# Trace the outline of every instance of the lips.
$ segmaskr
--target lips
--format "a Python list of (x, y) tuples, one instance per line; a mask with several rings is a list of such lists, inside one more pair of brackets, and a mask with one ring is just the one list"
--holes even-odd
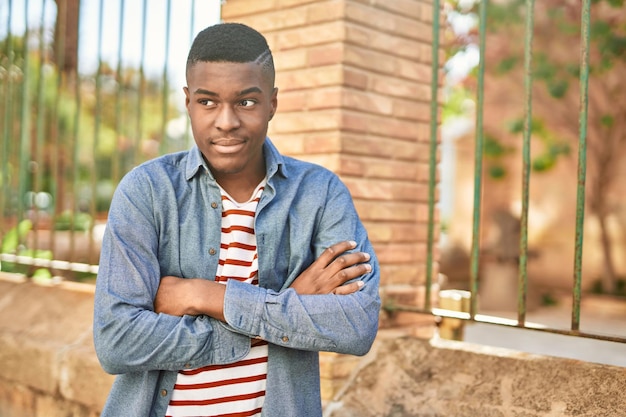
[(235, 153), (239, 151), (244, 147), (246, 142), (244, 140), (240, 139), (219, 138), (211, 141), (212, 144), (215, 150), (220, 153)]

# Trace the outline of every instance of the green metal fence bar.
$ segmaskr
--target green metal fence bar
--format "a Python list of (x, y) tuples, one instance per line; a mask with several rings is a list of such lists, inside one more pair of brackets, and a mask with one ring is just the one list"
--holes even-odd
[[(118, 86), (122, 86), (122, 57), (124, 33), (125, 13), (125, 0), (120, 0), (119, 5), (120, 15), (119, 19), (117, 53), (117, 63), (115, 73), (115, 79)], [(119, 149), (123, 138), (122, 129), (122, 88), (117, 88), (115, 95), (115, 107), (114, 124), (116, 148)], [(118, 158), (112, 158), (111, 176), (113, 183), (117, 184), (121, 178), (122, 175), (120, 159)]]
[(526, 0), (526, 7), (525, 50), (525, 119), (524, 124), (523, 147), (522, 153), (523, 157), (522, 176), (522, 206), (520, 222), (520, 249), (519, 266), (518, 289), (518, 323), (521, 327), (525, 324), (526, 314), (527, 289), (528, 233), (529, 184), (530, 182), (530, 147), (532, 132), (532, 85), (533, 81), (532, 66), (532, 55), (534, 16), (534, 0)]
[(75, 227), (76, 223), (76, 213), (80, 211), (79, 200), (79, 180), (80, 176), (79, 165), (79, 144), (80, 130), (82, 122), (81, 109), (82, 105), (81, 82), (80, 75), (77, 70), (71, 74), (71, 83), (73, 83), (73, 91), (74, 95), (73, 100), (76, 111), (75, 111), (73, 123), (73, 129), (70, 140), (72, 153), (71, 155), (72, 179), (71, 190), (70, 194), (72, 199), (72, 208), (69, 216), (70, 220), (70, 225), (69, 229), (71, 234), (69, 249), (69, 255), (70, 259), (74, 259), (76, 251)]
[(428, 219), (427, 242), (425, 296), (424, 309), (427, 311), (431, 309), (431, 290), (433, 278), (433, 253), (434, 247), (435, 209), (435, 193), (437, 177), (437, 154), (438, 144), (439, 102), (438, 98), (439, 86), (439, 76), (440, 14), (440, 0), (433, 0), (433, 27), (432, 31), (433, 35), (432, 46), (432, 62), (430, 114), (430, 141), (429, 164), (428, 205)]
[(24, 199), (27, 189), (29, 177), (29, 166), (30, 124), (30, 97), (28, 92), (30, 76), (30, 63), (28, 47), (28, 41), (30, 29), (28, 19), (29, 1), (25, 0), (24, 5), (24, 29), (23, 52), (23, 63), (21, 89), (21, 103), (19, 119), (20, 132), (19, 135), (18, 168), (17, 172), (18, 178), (17, 209), (17, 217), (18, 223), (25, 216)]
[(483, 153), (484, 143), (483, 120), (484, 89), (485, 57), (487, 8), (488, 4), (488, 0), (481, 0), (479, 6), (479, 64), (477, 78), (477, 94), (475, 136), (475, 154), (474, 177), (474, 207), (472, 229), (472, 242), (470, 259), (470, 289), (471, 293), (470, 308), (470, 316), (474, 317), (477, 311), (479, 265), (480, 251), (480, 232), (481, 216)]
[(6, 77), (2, 83), (3, 109), (3, 119), (1, 167), (0, 182), (2, 190), (0, 194), (0, 232), (5, 234), (9, 226), (5, 221), (5, 215), (11, 196), (10, 192), (12, 187), (10, 186), (11, 176), (9, 163), (10, 159), (10, 131), (10, 125), (12, 109), (13, 81), (12, 73), (14, 62), (13, 39), (11, 27), (11, 20), (13, 1), (9, 0), (7, 5), (8, 9), (6, 25), (7, 31), (7, 37), (5, 43), (6, 67), (7, 65)]
[(587, 124), (589, 69), (590, 18), (590, 10), (591, 0), (583, 0), (582, 4), (581, 25), (581, 51), (580, 74), (580, 105), (579, 128), (577, 192), (576, 221), (575, 246), (574, 275), (573, 292), (573, 302), (571, 328), (574, 331), (578, 331), (580, 326), (580, 311), (582, 276), (583, 229), (584, 222), (585, 198), (586, 166), (587, 132)]
[[(192, 0), (191, 6), (190, 19), (189, 43), (191, 45), (195, 36), (194, 27), (195, 29), (195, 18), (196, 14), (194, 13), (196, 6), (196, 4), (195, 0)], [(192, 136), (190, 130), (190, 123), (186, 123), (185, 126), (185, 133), (184, 137), (189, 138)], [(184, 144), (185, 147), (188, 144)], [(186, 86), (186, 81), (185, 84)]]
[[(96, 205), (98, 197), (97, 186), (97, 181), (100, 176), (100, 165), (97, 158), (102, 128), (103, 98), (102, 100), (103, 57), (102, 53), (104, 34), (104, 0), (99, 0), (99, 7), (98, 31), (97, 48), (97, 55), (98, 63), (95, 78), (95, 87), (96, 102), (94, 126), (94, 133), (91, 157), (94, 162), (94, 166), (90, 173), (91, 195), (89, 209), (89, 213), (93, 223), (96, 218)], [(91, 263), (98, 263), (94, 256), (94, 250), (93, 227), (89, 227), (88, 234), (88, 251), (89, 257), (88, 261)]]
[[(37, 203), (37, 198), (38, 194), (42, 189), (42, 184), (44, 164), (43, 157), (43, 130), (45, 118), (44, 87), (45, 82), (44, 77), (45, 45), (43, 41), (44, 34), (45, 8), (46, 0), (42, 0), (41, 4), (42, 10), (40, 18), (40, 26), (37, 33), (39, 48), (39, 62), (37, 63), (36, 84), (36, 99), (35, 133), (35, 137), (31, 147), (31, 156), (29, 165), (32, 176), (32, 182), (31, 191), (27, 202), (31, 220), (33, 221), (32, 248), (39, 248), (40, 228), (40, 213)], [(32, 254), (36, 257), (35, 253)]]
[(138, 154), (137, 150), (141, 148), (141, 141), (143, 140), (144, 128), (143, 120), (142, 118), (144, 106), (144, 99), (146, 87), (146, 79), (145, 75), (146, 57), (147, 25), (147, 0), (143, 0), (143, 14), (141, 30), (141, 38), (139, 74), (139, 82), (137, 98), (136, 130), (135, 147), (133, 162), (136, 166), (139, 162)]
[(169, 90), (168, 63), (170, 47), (171, 15), (171, 0), (167, 0), (165, 31), (165, 50), (162, 75), (162, 88), (161, 92), (162, 98), (162, 114), (160, 150), (161, 154), (168, 152), (166, 137), (166, 131), (169, 109)]
[[(56, 150), (51, 156), (50, 190), (53, 200), (51, 211), (52, 226), (50, 232), (50, 249), (52, 254), (56, 254), (57, 238), (55, 223), (59, 214), (60, 204), (60, 198), (64, 193), (64, 171), (63, 158), (60, 156), (61, 138), (59, 133), (62, 125), (59, 115), (59, 108), (61, 104), (61, 93), (65, 86), (65, 73), (58, 68), (56, 70), (54, 106), (51, 110), (51, 127), (50, 138), (51, 148)], [(65, 54), (65, 36), (59, 36), (56, 40), (57, 44), (55, 61), (59, 63), (64, 62)], [(57, 26), (59, 29), (59, 33), (65, 33), (67, 23), (64, 14), (57, 15)]]

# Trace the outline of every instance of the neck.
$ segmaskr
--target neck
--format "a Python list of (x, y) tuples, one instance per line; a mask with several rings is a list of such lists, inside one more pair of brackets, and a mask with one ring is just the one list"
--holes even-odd
[(244, 175), (243, 173), (230, 175), (222, 175), (215, 178), (217, 182), (236, 202), (240, 203), (248, 201), (256, 188), (266, 176), (264, 166), (263, 169), (258, 170), (252, 175), (248, 173)]

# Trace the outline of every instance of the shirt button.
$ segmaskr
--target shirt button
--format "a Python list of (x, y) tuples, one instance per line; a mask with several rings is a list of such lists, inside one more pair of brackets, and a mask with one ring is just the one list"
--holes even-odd
[(212, 202), (211, 205), (212, 208), (215, 209), (219, 206), (218, 205), (216, 202)]
[(289, 337), (287, 336), (283, 336), (281, 340), (285, 343), (289, 342)]
[(208, 253), (211, 255), (215, 255), (216, 254), (216, 250), (214, 248), (210, 248), (212, 249), (209, 249)]
[(190, 369), (191, 368), (191, 364), (187, 363), (184, 365), (185, 370), (186, 369)]
[(167, 395), (167, 391), (166, 389), (162, 389), (160, 393), (162, 397), (168, 396)]

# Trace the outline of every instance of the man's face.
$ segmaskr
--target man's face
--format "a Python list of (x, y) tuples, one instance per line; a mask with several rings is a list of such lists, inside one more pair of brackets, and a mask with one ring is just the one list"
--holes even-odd
[(253, 63), (199, 62), (188, 69), (187, 76), (188, 86), (184, 88), (187, 108), (195, 141), (206, 160), (216, 180), (230, 176), (256, 176), (265, 169), (262, 148), (266, 135), (269, 121), (275, 113), (277, 104), (277, 91), (264, 74), (260, 65)]

